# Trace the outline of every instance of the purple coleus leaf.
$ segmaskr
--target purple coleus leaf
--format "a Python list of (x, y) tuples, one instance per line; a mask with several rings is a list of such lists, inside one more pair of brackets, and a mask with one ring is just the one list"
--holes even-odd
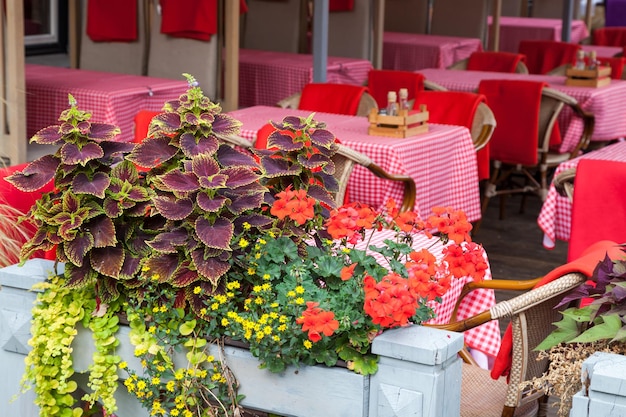
[(261, 160), (261, 165), (267, 177), (272, 178), (283, 176), (295, 176), (299, 175), (302, 171), (301, 166), (296, 164), (290, 165), (288, 161), (281, 159), (269, 157), (263, 157)]
[(72, 188), (75, 194), (87, 194), (95, 196), (99, 198), (105, 198), (105, 191), (110, 184), (110, 180), (109, 176), (101, 172), (96, 172), (91, 180), (87, 177), (86, 173), (80, 173), (75, 176), (72, 182)]
[(42, 129), (35, 133), (35, 134), (30, 140), (30, 142), (39, 144), (44, 145), (60, 145), (61, 141), (63, 135), (60, 128), (60, 125), (54, 125)]
[(120, 129), (114, 125), (102, 123), (94, 122), (90, 122), (89, 130), (88, 135), (90, 139), (96, 142), (107, 141), (111, 141), (117, 135), (120, 133)]
[(329, 131), (325, 129), (317, 129), (312, 132), (309, 135), (311, 142), (319, 146), (329, 148), (335, 141), (335, 135)]
[(157, 211), (165, 218), (171, 220), (183, 220), (193, 212), (193, 202), (189, 199), (173, 199), (163, 196), (158, 196), (153, 199)]
[(127, 251), (124, 258), (124, 262), (120, 271), (119, 276), (120, 279), (129, 280), (135, 278), (140, 271), (142, 258), (140, 256), (131, 254)]
[(210, 248), (213, 248), (226, 250), (230, 249), (230, 241), (233, 235), (233, 224), (228, 219), (220, 217), (218, 218), (212, 223), (204, 217), (200, 217), (196, 220), (195, 227), (196, 233), (201, 242)]
[(178, 148), (170, 144), (170, 138), (166, 136), (159, 136), (157, 137), (151, 137), (146, 139), (135, 147), (133, 151), (126, 157), (126, 159), (144, 168), (153, 168), (169, 160), (178, 152)]
[(159, 252), (164, 253), (176, 253), (177, 247), (182, 246), (185, 244), (189, 236), (186, 230), (180, 228), (175, 230), (168, 232), (161, 233), (152, 240), (147, 242), (150, 247)]
[(324, 188), (331, 193), (335, 193), (339, 191), (339, 184), (337, 180), (333, 175), (329, 175), (323, 172), (318, 172), (313, 176), (317, 179), (324, 185)]
[(313, 154), (308, 157), (304, 155), (298, 155), (297, 158), (298, 162), (306, 169), (312, 169), (322, 167), (329, 162), (328, 157), (318, 154)]
[(258, 193), (260, 194), (243, 195), (231, 198), (232, 202), (227, 206), (230, 211), (234, 214), (240, 214), (245, 211), (260, 207), (263, 201), (264, 197), (263, 193)]
[(193, 270), (189, 267), (190, 263), (189, 261), (183, 261), (168, 281), (173, 287), (178, 288), (186, 287), (193, 284), (196, 281), (200, 279), (197, 271)]
[(97, 143), (88, 143), (81, 147), (78, 146), (72, 143), (65, 143), (60, 150), (60, 154), (62, 159), (62, 163), (69, 165), (77, 165), (79, 164), (84, 165), (91, 160), (98, 159), (105, 155), (103, 150)]
[(33, 192), (38, 190), (50, 182), (54, 177), (56, 170), (59, 165), (59, 159), (51, 155), (47, 155), (29, 163), (21, 172), (17, 171), (4, 179), (20, 190), (26, 192)]
[(175, 169), (157, 177), (167, 188), (169, 190), (176, 192), (185, 193), (197, 191), (199, 187), (198, 177), (192, 172), (183, 172), (178, 169)]
[(258, 168), (258, 164), (254, 158), (250, 154), (245, 154), (230, 146), (223, 143), (219, 148), (217, 154), (217, 159), (221, 166), (228, 167), (243, 167)]
[(93, 248), (94, 240), (93, 236), (89, 233), (82, 233), (76, 235), (72, 241), (68, 242), (64, 245), (64, 253), (68, 260), (75, 265), (79, 266), (83, 266), (83, 261), (87, 253)]
[(107, 217), (116, 218), (123, 214), (123, 209), (122, 204), (118, 200), (107, 197), (103, 203), (103, 208)]
[(112, 170), (110, 176), (122, 181), (126, 181), (130, 183), (137, 183), (139, 176), (136, 167), (129, 161), (125, 160), (115, 165)]
[(321, 187), (317, 185), (310, 185), (306, 193), (311, 197), (319, 201), (328, 205), (329, 207), (334, 208), (336, 207), (336, 203), (333, 197), (325, 188), (326, 187)]
[(226, 186), (229, 188), (236, 188), (248, 185), (255, 182), (259, 181), (259, 175), (247, 168), (239, 167), (234, 168), (230, 168), (224, 169), (220, 172), (227, 176)]
[(108, 160), (112, 157), (118, 154), (126, 154), (131, 152), (135, 148), (136, 144), (132, 142), (105, 141), (104, 141), (99, 143), (100, 147), (103, 149), (104, 155), (101, 159), (104, 160)]
[(124, 261), (125, 254), (123, 248), (113, 247), (107, 247), (105, 248), (94, 248), (90, 254), (90, 261), (91, 267), (99, 273), (106, 276), (114, 278), (118, 278)]
[(224, 187), (227, 178), (223, 175), (216, 175), (220, 172), (220, 168), (217, 162), (211, 157), (207, 155), (200, 155), (193, 158), (189, 167), (195, 174), (198, 178), (200, 186), (203, 188), (211, 188)]
[(197, 205), (204, 211), (209, 212), (216, 212), (220, 210), (224, 206), (228, 200), (225, 196), (216, 195), (210, 198), (205, 192), (199, 192), (196, 198)]
[(86, 263), (79, 267), (69, 263), (65, 265), (65, 270), (64, 274), (67, 279), (66, 286), (70, 288), (81, 288), (86, 286), (94, 282), (97, 278), (97, 273)]
[(242, 123), (231, 116), (223, 113), (215, 114), (215, 119), (212, 124), (212, 131), (221, 136), (226, 136), (239, 134)]
[(328, 162), (324, 165), (323, 164), (322, 171), (325, 173), (330, 175), (334, 175), (336, 171), (336, 166), (333, 160), (329, 159), (328, 158)]
[(156, 133), (162, 132), (167, 134), (171, 134), (176, 132), (180, 128), (181, 124), (180, 114), (173, 112), (159, 114), (153, 117), (152, 121), (149, 126), (148, 133), (148, 137), (152, 136)]
[(215, 257), (206, 256), (206, 253), (201, 248), (192, 252), (191, 255), (193, 263), (199, 274), (206, 280), (210, 281), (215, 286), (219, 280), (230, 268), (229, 262), (222, 261)]
[(282, 123), (272, 124), (279, 129), (283, 130), (288, 127), (290, 127), (294, 130), (300, 130), (307, 126), (306, 125), (303, 118), (296, 116), (286, 116), (282, 121)]
[(118, 242), (116, 236), (116, 230), (112, 219), (106, 216), (99, 216), (90, 220), (86, 226), (90, 231), (94, 238), (94, 247), (100, 248), (116, 246)]
[(267, 140), (267, 148), (277, 148), (284, 151), (288, 152), (293, 151), (298, 151), (304, 147), (304, 143), (299, 141), (296, 142), (292, 136), (284, 134), (279, 131), (273, 131), (269, 136)]
[(147, 259), (146, 264), (150, 278), (160, 283), (167, 282), (177, 269), (179, 264), (179, 256), (176, 254), (158, 254)]
[(218, 150), (219, 142), (216, 138), (212, 136), (196, 138), (193, 134), (187, 132), (181, 135), (180, 140), (180, 147), (186, 157), (192, 158), (195, 156), (204, 154), (213, 155)]

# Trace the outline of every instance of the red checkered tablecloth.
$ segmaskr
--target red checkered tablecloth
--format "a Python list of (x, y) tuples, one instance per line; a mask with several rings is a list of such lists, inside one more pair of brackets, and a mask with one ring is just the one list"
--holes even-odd
[[(565, 241), (569, 240), (570, 235), (571, 213), (572, 205), (568, 198), (559, 195), (553, 184), (550, 187), (547, 197), (542, 206), (537, 223), (544, 233), (544, 246), (549, 249), (554, 247), (557, 239)], [(620, 161), (626, 162), (626, 142), (619, 142), (598, 150), (590, 152), (579, 157), (565, 162), (559, 165), (555, 171), (555, 175), (569, 168), (576, 167), (578, 163), (581, 159), (590, 159)]]
[[(468, 129), (456, 126), (429, 124), (429, 132), (408, 138), (394, 138), (368, 135), (367, 131), (369, 124), (367, 118), (323, 113), (316, 113), (315, 119), (326, 123), (329, 130), (345, 145), (369, 156), (376, 164), (389, 173), (410, 175), (417, 184), (416, 211), (428, 214), (433, 206), (448, 206), (464, 210), (471, 222), (480, 219), (480, 200), (476, 162), (476, 156)], [(362, 202), (377, 208), (381, 207), (390, 197), (402, 202), (403, 188), (401, 184), (377, 178), (364, 167), (355, 166), (348, 183), (348, 192), (352, 200)], [(243, 123), (241, 134), (248, 139), (254, 141), (259, 128), (270, 120), (279, 121), (289, 115), (308, 117), (310, 112), (298, 110), (263, 106), (257, 106), (228, 113)]]
[[(518, 53), (520, 40), (547, 40), (562, 41), (562, 19), (527, 17), (518, 17), (500, 16), (500, 38), (499, 51)], [(577, 43), (589, 36), (589, 32), (583, 20), (573, 20), (571, 24), (571, 43)], [(490, 29), (492, 19), (489, 15)]]
[[(500, 346), (501, 336), (498, 320), (493, 320), (464, 333), (465, 342), (470, 348), (478, 350), (490, 356), (496, 356)], [(473, 291), (463, 298), (457, 313), (457, 319), (462, 320), (489, 309), (496, 303), (494, 290), (488, 289), (479, 289)], [(442, 304), (432, 303), (437, 316), (429, 323), (442, 324), (449, 322), (455, 305), (464, 285), (473, 280), (470, 276), (453, 281), (451, 288), (442, 298)], [(428, 248), (437, 259), (441, 259), (443, 246), (441, 242), (435, 238), (429, 239), (423, 235), (414, 235), (413, 246), (416, 249)], [(393, 232), (388, 230), (375, 232), (368, 244), (382, 247), (382, 242), (386, 239), (393, 238)], [(384, 259), (379, 254), (372, 252), (371, 254), (378, 259), (380, 263), (384, 265)], [(485, 279), (492, 279), (490, 267), (486, 272)], [(363, 249), (365, 243), (361, 242), (357, 247)], [(369, 237), (363, 241), (368, 241)]]
[[(246, 49), (240, 49), (239, 60), (239, 107), (246, 107), (261, 105), (275, 106), (277, 102), (302, 90), (304, 85), (313, 81), (313, 57), (309, 54), (297, 54), (282, 52)], [(366, 81), (373, 64), (368, 60), (342, 57), (327, 57), (327, 82), (332, 83), (363, 85)]]
[[(428, 79), (450, 90), (459, 91), (476, 91), (481, 80), (486, 79), (512, 79), (542, 81), (547, 83), (549, 87), (567, 94), (575, 98), (583, 109), (595, 115), (595, 125), (591, 141), (608, 141), (626, 136), (626, 81), (612, 79), (609, 85), (598, 88), (566, 86), (564, 76), (533, 75), (523, 74), (512, 74), (478, 71), (459, 71), (440, 69), (426, 69), (418, 71)], [(561, 153), (571, 150), (579, 140), (583, 130), (583, 121), (572, 113), (571, 108), (565, 107), (558, 120), (563, 139), (560, 149)]]
[(385, 32), (383, 36), (383, 68), (387, 69), (412, 71), (427, 68), (446, 68), (456, 62), (468, 58), (473, 52), (482, 50), (482, 45), (480, 39), (422, 34), (391, 32)]
[(91, 121), (109, 123), (118, 126), (121, 130), (121, 140), (133, 140), (133, 120), (136, 113), (142, 109), (157, 111), (161, 109), (166, 101), (177, 98), (189, 88), (185, 79), (177, 80), (113, 73), (28, 64), (25, 68), (26, 93), (27, 131), (29, 138), (39, 130), (57, 123), (59, 115), (69, 107), (68, 94), (72, 94), (78, 104), (78, 108), (92, 114)]

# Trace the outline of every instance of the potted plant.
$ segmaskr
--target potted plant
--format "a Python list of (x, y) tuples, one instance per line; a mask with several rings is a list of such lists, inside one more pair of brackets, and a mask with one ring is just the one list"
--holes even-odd
[[(101, 404), (106, 415), (116, 412), (115, 394), (120, 374), (129, 393), (135, 396), (152, 415), (187, 416), (240, 415), (241, 409), (237, 378), (219, 348), (224, 342), (245, 345), (260, 367), (279, 374), (288, 367), (321, 364), (332, 366), (341, 363), (362, 376), (377, 373), (377, 358), (371, 351), (372, 339), (385, 329), (423, 322), (433, 316), (433, 305), (450, 285), (452, 279), (470, 274), (481, 280), (487, 267), (481, 248), (469, 238), (470, 225), (462, 212), (437, 207), (431, 217), (421, 220), (415, 212), (400, 212), (392, 201), (380, 212), (354, 202), (337, 208), (331, 194), (338, 188), (333, 176), (334, 135), (312, 118), (289, 117), (278, 123), (268, 142), (272, 150), (242, 151), (225, 142), (228, 135), (237, 134), (240, 124), (203, 95), (192, 76), (188, 76), (190, 89), (177, 100), (169, 101), (151, 124), (147, 138), (138, 145), (116, 141), (117, 128), (95, 122), (72, 101), (56, 125), (41, 130), (31, 139), (38, 143), (59, 145), (58, 151), (33, 162), (8, 180), (24, 191), (33, 191), (54, 180), (55, 191), (44, 195), (28, 214), (37, 223), (37, 234), (22, 248), (22, 259), (27, 259), (34, 250), (54, 250), (66, 269), (43, 283), (33, 314), (32, 340), (23, 387), (34, 385), (42, 415), (77, 416), (84, 412), (77, 406), (72, 350), (81, 324), (92, 331), (95, 346), (84, 401)], [(415, 233), (436, 234), (448, 244), (440, 262), (426, 249), (416, 251), (410, 244)], [(121, 356), (120, 319), (128, 324), (128, 338), (134, 347), (132, 357)], [(393, 231), (383, 245), (368, 247), (369, 238), (382, 229)]]

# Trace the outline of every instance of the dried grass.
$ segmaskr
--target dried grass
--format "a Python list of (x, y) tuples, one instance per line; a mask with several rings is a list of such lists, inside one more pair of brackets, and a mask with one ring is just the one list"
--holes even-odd
[(20, 223), (20, 218), (26, 214), (9, 205), (0, 202), (0, 267), (4, 267), (10, 265), (15, 264), (19, 262), (21, 246), (34, 234), (35, 227), (30, 219), (24, 219)]
[(592, 343), (576, 344), (577, 343), (558, 345), (547, 351), (542, 351), (537, 359), (541, 360), (546, 358), (550, 360), (548, 371), (541, 376), (523, 384), (524, 388), (530, 386), (535, 389), (541, 390), (547, 395), (558, 398), (552, 405), (558, 407), (557, 416), (562, 417), (569, 416), (573, 396), (582, 389), (582, 380), (581, 375), (582, 363), (595, 352), (604, 352), (622, 354), (626, 354), (626, 343), (614, 343), (610, 344), (606, 341)]

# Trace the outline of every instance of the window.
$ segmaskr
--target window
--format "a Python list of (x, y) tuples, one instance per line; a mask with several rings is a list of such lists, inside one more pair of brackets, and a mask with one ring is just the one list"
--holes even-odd
[(33, 55), (50, 53), (65, 52), (67, 49), (67, 0), (24, 0), (24, 23), (25, 43), (27, 55)]

